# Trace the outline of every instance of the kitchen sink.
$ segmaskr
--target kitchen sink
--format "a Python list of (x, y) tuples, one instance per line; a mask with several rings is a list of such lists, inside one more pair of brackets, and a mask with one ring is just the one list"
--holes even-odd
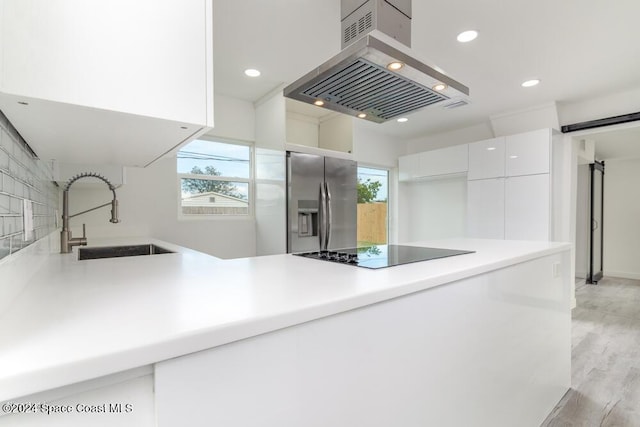
[(174, 253), (174, 252), (156, 245), (154, 244), (143, 244), (141, 245), (127, 245), (102, 247), (80, 248), (78, 258), (80, 260), (84, 260), (108, 258), (126, 257), (148, 255), (152, 255)]

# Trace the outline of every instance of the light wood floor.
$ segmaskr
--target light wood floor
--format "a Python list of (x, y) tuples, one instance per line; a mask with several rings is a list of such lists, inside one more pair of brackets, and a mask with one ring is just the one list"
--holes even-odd
[(544, 422), (542, 427), (589, 427), (593, 426), (640, 427), (640, 281), (614, 278), (604, 278), (596, 285), (577, 285), (576, 293), (577, 305), (572, 314), (572, 387)]

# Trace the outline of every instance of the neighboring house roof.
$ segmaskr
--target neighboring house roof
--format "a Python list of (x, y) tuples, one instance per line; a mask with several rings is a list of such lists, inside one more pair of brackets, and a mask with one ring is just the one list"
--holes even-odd
[(182, 198), (182, 206), (196, 206), (219, 207), (247, 207), (249, 201), (216, 192), (206, 192)]

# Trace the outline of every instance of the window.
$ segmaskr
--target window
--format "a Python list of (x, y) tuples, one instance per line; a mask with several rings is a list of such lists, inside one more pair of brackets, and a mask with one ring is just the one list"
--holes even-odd
[(358, 179), (357, 186), (358, 194), (357, 217), (357, 240), (358, 246), (369, 246), (373, 244), (386, 244), (388, 240), (388, 170), (364, 167), (358, 167)]
[(246, 215), (250, 214), (252, 168), (251, 161), (251, 147), (247, 145), (216, 141), (204, 139), (200, 139), (191, 142), (179, 150), (177, 157), (177, 169), (181, 192), (181, 201), (180, 210), (183, 216), (240, 215)]

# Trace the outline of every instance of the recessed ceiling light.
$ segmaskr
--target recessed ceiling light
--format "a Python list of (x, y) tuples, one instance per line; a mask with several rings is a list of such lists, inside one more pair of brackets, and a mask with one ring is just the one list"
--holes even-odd
[(400, 118), (399, 119), (398, 117), (397, 122), (403, 123), (408, 121), (408, 118), (404, 117)]
[(365, 118), (367, 116), (366, 113), (360, 113), (356, 116), (360, 118)]
[(511, 155), (510, 157), (511, 159), (515, 159), (519, 157), (516, 155)]
[(485, 150), (490, 151), (496, 150), (496, 147), (489, 147)]
[(318, 106), (322, 106), (324, 105), (324, 101), (318, 99), (314, 101), (314, 105)]
[(541, 82), (540, 81), (539, 79), (532, 79), (526, 81), (521, 84), (522, 87), (532, 87), (537, 85)]
[(246, 75), (250, 77), (256, 77), (260, 76), (261, 72), (259, 70), (255, 69), (247, 69), (244, 71), (245, 75)]
[(438, 83), (432, 87), (433, 90), (438, 91), (442, 91), (446, 89), (447, 89), (447, 85), (443, 83)]
[(402, 68), (404, 65), (403, 63), (398, 61), (395, 61), (388, 64), (387, 67), (389, 70), (396, 71)]
[(458, 34), (457, 39), (458, 41), (464, 43), (469, 42), (473, 40), (478, 37), (478, 32), (474, 30), (467, 30), (469, 31), (460, 32), (462, 33)]

